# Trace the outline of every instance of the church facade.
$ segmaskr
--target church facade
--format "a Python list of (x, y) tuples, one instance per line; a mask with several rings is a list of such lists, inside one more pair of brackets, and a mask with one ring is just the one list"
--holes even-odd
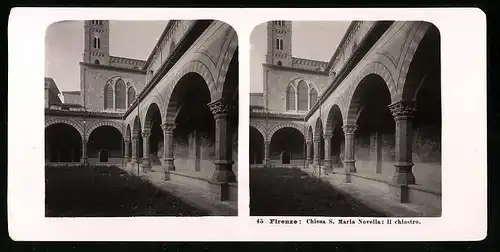
[[(158, 172), (163, 174), (165, 180), (178, 180), (210, 190), (221, 200), (234, 200), (237, 194), (238, 59), (238, 44), (236, 32), (228, 24), (213, 20), (173, 20), (169, 21), (146, 61), (113, 56), (109, 52), (109, 20), (90, 20), (84, 22), (84, 46), (83, 59), (80, 63), (80, 90), (60, 93), (55, 82), (50, 78), (45, 78), (45, 158), (47, 164), (85, 164), (116, 165), (132, 168), (136, 167), (143, 172)], [(60, 98), (64, 95), (64, 103)]]
[(300, 168), (326, 178), (341, 178), (342, 182), (360, 188), (371, 186), (377, 187), (393, 200), (401, 204), (425, 206), (428, 215), (441, 215), (441, 107), (440, 38), (438, 29), (430, 23), (413, 21), (352, 21), (329, 62), (323, 62), (292, 57), (291, 45), (292, 24), (288, 21), (273, 21), (267, 23), (267, 48), (266, 61), (263, 65), (263, 93), (250, 94), (250, 167), (279, 166)]

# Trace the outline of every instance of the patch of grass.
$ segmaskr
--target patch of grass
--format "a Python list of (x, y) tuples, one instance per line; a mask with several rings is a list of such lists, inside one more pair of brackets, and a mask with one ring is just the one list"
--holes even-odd
[(299, 169), (283, 168), (260, 168), (250, 170), (250, 214), (253, 216), (326, 216), (349, 217), (367, 217), (384, 216), (355, 201), (351, 198), (336, 191), (329, 183), (317, 178), (309, 176), (307, 173)]
[(209, 213), (195, 208), (176, 197), (158, 189), (148, 182), (138, 177), (132, 176), (115, 166), (108, 167), (104, 166), (59, 166), (55, 167), (45, 166), (46, 193), (45, 204), (47, 217), (118, 217), (141, 216), (205, 216)]

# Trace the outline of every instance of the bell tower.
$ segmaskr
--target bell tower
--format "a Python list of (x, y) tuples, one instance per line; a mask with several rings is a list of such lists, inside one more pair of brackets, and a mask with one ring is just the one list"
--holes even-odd
[(83, 62), (88, 63), (94, 64), (109, 65), (109, 21), (105, 20), (88, 20), (84, 22), (84, 47)]
[(281, 21), (271, 21), (267, 23), (267, 45), (266, 64), (279, 65), (291, 67), (292, 65), (292, 21), (285, 21), (279, 20)]

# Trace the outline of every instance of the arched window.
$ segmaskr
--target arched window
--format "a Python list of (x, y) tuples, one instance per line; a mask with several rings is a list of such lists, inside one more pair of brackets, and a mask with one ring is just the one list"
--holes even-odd
[(282, 62), (280, 60), (279, 62), (278, 60), (277, 65), (282, 66)]
[(303, 111), (307, 111), (308, 109), (308, 87), (305, 81), (302, 80), (298, 82), (297, 88), (298, 106), (297, 110)]
[(113, 107), (113, 92), (112, 88), (110, 84), (107, 84), (104, 91), (104, 108), (107, 109), (112, 109)]
[(94, 63), (96, 64), (100, 64), (99, 60), (97, 58)]
[(116, 108), (119, 109), (125, 109), (126, 107), (126, 87), (124, 82), (122, 79), (118, 79), (115, 85), (115, 90)]
[(128, 96), (128, 107), (130, 107), (133, 102), (134, 102), (136, 94), (135, 89), (133, 87), (129, 87), (128, 90), (127, 94)]
[(287, 96), (286, 102), (286, 106), (287, 110), (295, 110), (295, 91), (293, 87), (291, 86), (290, 85), (287, 89), (287, 91), (286, 98)]
[(93, 47), (99, 49), (100, 47), (100, 38), (96, 36), (93, 38)]
[(175, 49), (175, 45), (176, 46), (174, 41), (172, 41), (170, 45), (169, 51), (171, 55), (174, 51)]
[(353, 55), (356, 50), (358, 46), (355, 40), (352, 47), (352, 53)]
[(280, 50), (283, 50), (283, 39), (280, 39)]
[(310, 107), (311, 109), (316, 102), (318, 98), (318, 94), (315, 88), (313, 86), (310, 91)]

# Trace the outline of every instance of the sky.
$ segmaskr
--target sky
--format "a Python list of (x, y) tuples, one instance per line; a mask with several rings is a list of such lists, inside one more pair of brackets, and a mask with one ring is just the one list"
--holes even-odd
[[(83, 21), (65, 21), (53, 24), (47, 29), (45, 46), (46, 54), (45, 70), (46, 76), (54, 79), (60, 91), (80, 91), (80, 73), (79, 64), (83, 56)], [(293, 21), (292, 26), (292, 56), (324, 61), (329, 61), (343, 36), (350, 22), (346, 21)], [(168, 21), (110, 21), (110, 55), (115, 56), (146, 60), (164, 29)], [(255, 28), (251, 35), (250, 92), (262, 92), (263, 88), (262, 77), (262, 65), (265, 61), (265, 56), (267, 48), (266, 33), (266, 24), (264, 23)]]
[[(294, 21), (292, 24), (292, 56), (295, 57), (310, 59), (328, 62), (332, 56), (339, 44), (350, 23), (349, 21)], [(263, 91), (262, 63), (265, 63), (265, 55), (267, 51), (266, 26), (266, 22), (256, 27), (252, 32), (250, 40), (251, 45), (250, 80), (250, 92), (255, 93)]]
[[(55, 23), (48, 27), (46, 33), (45, 54), (46, 52), (45, 65), (45, 75), (54, 79), (60, 91), (80, 91), (80, 72), (79, 63), (83, 60), (84, 40), (84, 21), (64, 21)], [(114, 56), (132, 58), (142, 60), (146, 60), (151, 52), (164, 29), (168, 21), (110, 21), (110, 54)]]

